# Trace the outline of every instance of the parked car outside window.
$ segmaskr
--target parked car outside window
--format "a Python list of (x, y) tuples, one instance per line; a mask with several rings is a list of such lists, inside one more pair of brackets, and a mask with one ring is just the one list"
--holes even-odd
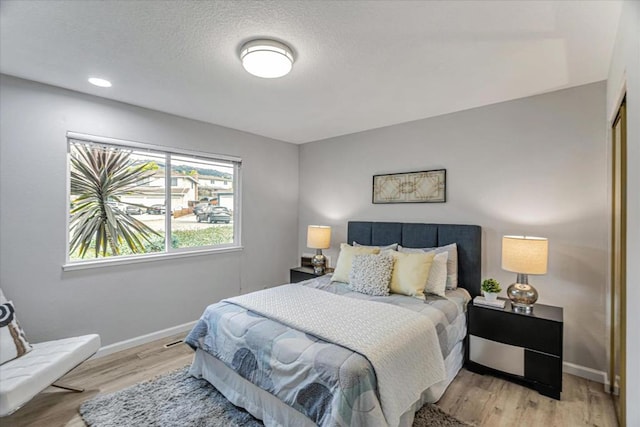
[(147, 208), (147, 213), (152, 214), (164, 214), (166, 213), (166, 209), (165, 205), (156, 204)]
[(230, 212), (226, 207), (214, 206), (209, 205), (205, 207), (199, 215), (197, 215), (197, 222), (205, 221), (211, 223), (224, 223), (229, 224), (231, 220), (231, 216)]
[(143, 209), (138, 206), (133, 206), (129, 205), (125, 207), (125, 212), (130, 215), (139, 215), (143, 213)]
[(199, 203), (194, 207), (193, 212), (196, 216), (202, 213), (203, 209), (210, 205), (208, 204), (210, 203), (207, 202), (203, 203)]

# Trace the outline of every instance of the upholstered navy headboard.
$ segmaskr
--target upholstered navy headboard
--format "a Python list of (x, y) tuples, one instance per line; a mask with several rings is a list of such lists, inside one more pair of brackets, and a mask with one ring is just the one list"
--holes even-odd
[(442, 246), (456, 242), (458, 251), (458, 272), (459, 286), (464, 287), (473, 297), (480, 295), (481, 275), (481, 227), (476, 225), (431, 224), (411, 223), (350, 221), (348, 225), (347, 240), (350, 245), (355, 241), (361, 244), (382, 246), (397, 243), (405, 247), (414, 248), (424, 248)]

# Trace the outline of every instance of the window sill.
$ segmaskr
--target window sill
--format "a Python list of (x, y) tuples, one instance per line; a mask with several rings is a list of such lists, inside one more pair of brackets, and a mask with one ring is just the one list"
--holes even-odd
[(109, 267), (166, 260), (224, 253), (237, 252), (244, 250), (242, 246), (233, 246), (235, 247), (216, 248), (178, 252), (164, 253), (147, 255), (143, 255), (135, 257), (108, 259), (102, 259), (91, 261), (82, 261), (63, 264), (62, 271), (71, 271)]

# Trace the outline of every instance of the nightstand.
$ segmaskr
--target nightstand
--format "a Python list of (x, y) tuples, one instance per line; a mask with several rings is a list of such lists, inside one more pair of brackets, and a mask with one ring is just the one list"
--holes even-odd
[[(315, 274), (313, 268), (307, 267), (298, 267), (290, 269), (290, 282), (295, 283), (323, 276)], [(325, 274), (333, 271), (333, 269), (327, 269)]]
[(546, 396), (560, 400), (562, 386), (563, 308), (535, 303), (532, 313), (524, 313), (512, 311), (511, 302), (507, 300), (504, 310), (475, 305), (471, 302), (468, 306), (468, 331), (466, 351), (466, 367), (471, 371), (482, 374), (490, 374), (502, 377), (534, 389)]

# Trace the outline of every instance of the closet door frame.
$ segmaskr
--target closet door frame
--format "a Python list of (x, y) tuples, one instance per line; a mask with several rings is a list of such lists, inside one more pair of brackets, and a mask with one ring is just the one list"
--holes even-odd
[(612, 192), (611, 203), (611, 258), (610, 262), (611, 282), (610, 309), (611, 313), (610, 338), (610, 390), (620, 426), (626, 426), (626, 294), (626, 239), (627, 207), (626, 203), (627, 187), (627, 139), (626, 96), (623, 96), (611, 125), (611, 141), (612, 165), (611, 186)]

